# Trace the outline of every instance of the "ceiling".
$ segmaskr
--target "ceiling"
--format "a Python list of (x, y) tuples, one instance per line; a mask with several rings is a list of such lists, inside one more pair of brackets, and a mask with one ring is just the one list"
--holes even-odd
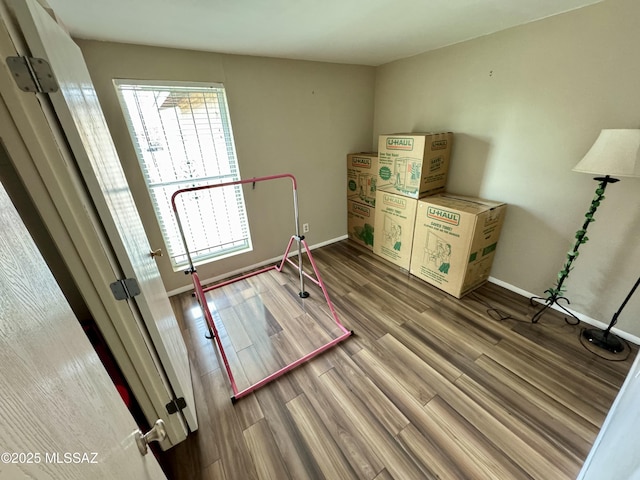
[(368, 65), (375, 66), (519, 25), (602, 1), (598, 0), (101, 0), (47, 0), (74, 37), (82, 38), (240, 54)]

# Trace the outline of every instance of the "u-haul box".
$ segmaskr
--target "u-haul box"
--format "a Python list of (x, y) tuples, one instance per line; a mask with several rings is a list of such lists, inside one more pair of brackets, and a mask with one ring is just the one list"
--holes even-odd
[(458, 298), (483, 284), (489, 277), (498, 241), (506, 212), (506, 204), (477, 198), (454, 195), (446, 193), (423, 198), (418, 201), (411, 260), (410, 273)]
[(384, 135), (379, 135), (378, 154), (378, 167), (377, 190), (398, 194), (418, 199), (423, 196), (430, 195), (444, 191), (446, 185), (453, 135), (450, 131), (446, 133), (423, 133)]
[(376, 227), (374, 238), (373, 253), (409, 271), (417, 200), (403, 196), (377, 190), (375, 223)]

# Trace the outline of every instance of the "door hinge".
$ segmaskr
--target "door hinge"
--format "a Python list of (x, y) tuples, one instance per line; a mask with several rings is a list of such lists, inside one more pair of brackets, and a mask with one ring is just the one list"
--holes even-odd
[(166, 408), (167, 412), (171, 415), (183, 410), (187, 407), (187, 403), (183, 397), (182, 397), (175, 399), (170, 402), (166, 404)]
[(139, 284), (135, 278), (127, 278), (125, 279), (116, 281), (110, 284), (111, 290), (116, 300), (124, 300), (132, 298), (140, 294), (141, 292)]
[(39, 58), (17, 56), (7, 57), (6, 63), (14, 78), (18, 87), (25, 92), (40, 93), (52, 93), (58, 91), (59, 87), (58, 83), (49, 64), (46, 60)]

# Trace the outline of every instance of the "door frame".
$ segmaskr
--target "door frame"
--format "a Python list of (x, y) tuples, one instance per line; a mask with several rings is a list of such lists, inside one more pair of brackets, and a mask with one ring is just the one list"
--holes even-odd
[[(0, 319), (0, 347), (5, 355), (0, 381), (3, 394), (3, 421), (0, 438), (4, 453), (0, 466), (0, 477), (18, 479), (64, 478), (68, 480), (130, 478), (152, 480), (167, 479), (155, 455), (141, 455), (137, 441), (139, 428), (93, 348), (59, 286), (59, 282), (39, 251), (50, 248), (44, 240), (48, 235), (33, 219), (39, 217), (25, 204), (19, 178), (0, 174), (0, 241), (7, 250), (2, 253), (0, 275), (3, 315)], [(0, 163), (2, 174), (12, 164), (4, 145), (0, 143)], [(38, 391), (37, 395), (25, 395), (25, 391)], [(23, 217), (15, 200), (28, 216)], [(43, 246), (36, 245), (36, 240), (42, 240)]]
[[(67, 144), (60, 129), (53, 129), (40, 102), (49, 101), (41, 95), (20, 91), (4, 59), (18, 55), (18, 50), (27, 51), (24, 45), (14, 45), (22, 40), (21, 34), (12, 21), (12, 16), (4, 0), (0, 0), (0, 98), (0, 122), (3, 141), (14, 166), (72, 276), (143, 412), (151, 425), (158, 418), (163, 419), (167, 428), (167, 439), (160, 445), (164, 450), (186, 439), (187, 431), (179, 414), (169, 415), (165, 407), (174, 399), (163, 372), (158, 369), (159, 362), (149, 347), (152, 343), (147, 332), (138, 328), (137, 320), (127, 302), (115, 300), (109, 284), (122, 277), (116, 260), (88, 194), (79, 175), (73, 171), (73, 158), (68, 150), (60, 147)], [(67, 171), (55, 168), (55, 164), (67, 165)]]

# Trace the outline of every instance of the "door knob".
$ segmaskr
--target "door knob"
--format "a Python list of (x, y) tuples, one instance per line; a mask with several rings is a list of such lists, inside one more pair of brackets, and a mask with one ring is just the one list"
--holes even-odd
[(148, 443), (155, 441), (160, 442), (164, 440), (167, 435), (164, 422), (160, 419), (157, 419), (153, 427), (144, 435), (139, 428), (134, 434), (138, 448), (140, 452), (144, 457), (148, 452)]
[(153, 259), (154, 258), (157, 256), (163, 256), (162, 249), (157, 249), (156, 250), (152, 250), (150, 251), (150, 255)]

